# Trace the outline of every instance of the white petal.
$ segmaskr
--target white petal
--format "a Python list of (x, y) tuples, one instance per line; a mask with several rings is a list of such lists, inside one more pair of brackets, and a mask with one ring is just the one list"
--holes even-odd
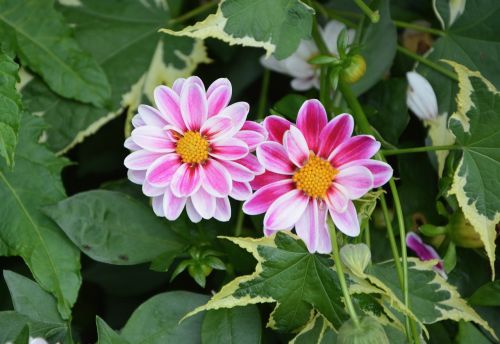
[(430, 120), (436, 118), (438, 114), (438, 108), (436, 95), (429, 82), (422, 76), (416, 72), (409, 72), (406, 74), (409, 85), (407, 92), (407, 105), (414, 114), (422, 120)]

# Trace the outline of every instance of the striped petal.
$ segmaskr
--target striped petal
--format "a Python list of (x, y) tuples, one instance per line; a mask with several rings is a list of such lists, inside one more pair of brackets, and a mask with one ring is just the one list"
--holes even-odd
[(181, 166), (181, 160), (177, 154), (168, 154), (162, 156), (154, 161), (147, 170), (146, 177), (147, 181), (153, 185), (159, 187), (165, 187), (171, 182), (173, 177), (176, 172)]
[(153, 126), (147, 125), (136, 128), (132, 131), (131, 136), (135, 143), (139, 146), (149, 151), (154, 152), (167, 153), (175, 151), (175, 142), (171, 141), (166, 133), (163, 129)]
[(129, 154), (124, 161), (124, 165), (128, 168), (132, 170), (145, 170), (157, 159), (164, 154), (150, 152), (145, 150), (139, 150)]
[(290, 129), (291, 122), (281, 117), (272, 115), (265, 118), (263, 124), (264, 127), (268, 133), (269, 140), (277, 142), (281, 144), (283, 141), (283, 136), (286, 131)]
[(319, 143), (320, 133), (327, 124), (327, 115), (322, 103), (315, 99), (312, 99), (305, 102), (300, 109), (297, 118), (297, 126), (303, 134), (310, 150), (317, 152), (319, 147)]
[(218, 220), (218, 221), (225, 222), (229, 221), (231, 216), (231, 208), (229, 200), (226, 196), (225, 198), (217, 198), (216, 203), (216, 209), (214, 214), (214, 218)]
[(186, 197), (191, 195), (199, 189), (201, 185), (201, 169), (199, 165), (193, 166), (183, 163), (177, 170), (172, 177), (170, 187), (174, 195), (178, 197)]
[(368, 159), (372, 157), (380, 148), (380, 143), (371, 136), (367, 135), (359, 135), (353, 137), (339, 145), (330, 155), (328, 159), (332, 164), (336, 168), (355, 160)]
[(234, 138), (228, 138), (230, 139), (225, 139), (212, 143), (211, 148), (210, 155), (216, 158), (223, 160), (237, 160), (242, 158), (246, 156), (249, 152), (248, 146), (242, 141)]
[(198, 131), (207, 119), (208, 107), (205, 92), (199, 85), (193, 82), (186, 81), (182, 89), (180, 100), (180, 107), (183, 120), (188, 130), (194, 131)]
[(307, 143), (304, 137), (300, 131), (295, 126), (291, 126), (289, 131), (284, 134), (283, 143), (288, 155), (289, 159), (298, 167), (302, 167), (304, 163), (308, 160), (309, 156), (309, 151)]
[(335, 178), (334, 185), (340, 184), (345, 190), (347, 195), (350, 199), (357, 199), (361, 197), (373, 188), (373, 176), (369, 170), (365, 167), (361, 166), (353, 166), (340, 170)]
[(294, 173), (296, 169), (295, 165), (291, 162), (286, 151), (283, 146), (275, 142), (268, 141), (263, 143), (258, 146), (256, 151), (259, 162), (263, 165), (265, 169), (275, 173), (284, 174), (290, 175)]
[(252, 190), (249, 183), (245, 182), (236, 182), (234, 181), (232, 185), (231, 193), (228, 195), (235, 199), (241, 201), (245, 201), (250, 198), (252, 194)]
[(165, 86), (157, 86), (154, 91), (154, 97), (156, 105), (162, 115), (169, 123), (178, 128), (182, 130), (186, 129), (181, 113), (180, 106), (180, 98), (178, 94), (171, 89)]
[(338, 212), (329, 208), (329, 211), (335, 225), (340, 231), (349, 236), (354, 237), (360, 234), (360, 226), (355, 207), (352, 201), (349, 200), (346, 210), (343, 212)]
[(202, 187), (190, 197), (191, 200), (195, 209), (200, 216), (205, 219), (209, 219), (213, 217), (215, 212), (216, 206), (216, 198), (212, 195), (205, 191), (203, 187)]
[(209, 118), (218, 114), (228, 105), (231, 98), (232, 93), (232, 89), (230, 84), (228, 85), (221, 85), (217, 87), (207, 95), (207, 99), (208, 115)]
[(337, 116), (328, 123), (327, 126), (322, 129), (319, 139), (320, 138), (318, 155), (326, 160), (336, 147), (350, 138), (353, 132), (354, 126), (354, 122), (352, 116), (348, 114), (342, 114)]
[(231, 188), (231, 177), (229, 173), (225, 168), (225, 167), (218, 162), (210, 158), (201, 168), (202, 172), (201, 175), (202, 183), (202, 187), (210, 194), (215, 197), (225, 197), (230, 194)]
[(264, 186), (255, 192), (243, 205), (243, 210), (246, 214), (251, 215), (256, 215), (261, 214), (267, 211), (273, 202), (277, 200), (278, 198), (291, 191), (294, 190), (293, 180), (289, 179), (275, 182)]
[(170, 189), (166, 189), (163, 199), (163, 211), (164, 215), (168, 220), (173, 221), (179, 217), (183, 210), (186, 203), (187, 197), (177, 197), (172, 193)]
[(271, 204), (264, 217), (264, 227), (265, 227), (271, 230), (278, 230), (294, 226), (303, 214), (309, 202), (309, 197), (305, 195), (301, 190), (294, 190), (290, 191), (280, 197)]

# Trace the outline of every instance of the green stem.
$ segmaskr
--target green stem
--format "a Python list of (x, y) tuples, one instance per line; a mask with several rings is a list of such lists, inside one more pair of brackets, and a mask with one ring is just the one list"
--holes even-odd
[(391, 219), (389, 215), (388, 209), (385, 198), (385, 195), (382, 194), (380, 200), (381, 205), (387, 230), (392, 253), (395, 263), (397, 273), (401, 288), (403, 289), (404, 286), (403, 281), (403, 275), (400, 258), (396, 242)]
[(324, 7), (322, 4), (317, 1), (312, 2), (312, 7), (314, 8), (324, 16), (324, 17), (334, 19), (343, 23), (348, 27), (352, 28), (356, 28), (357, 24), (356, 23), (345, 18), (338, 14), (337, 15), (337, 11), (329, 8)]
[(243, 227), (243, 223), (245, 215), (243, 211), (243, 205), (242, 205), (238, 213), (238, 214), (235, 226), (234, 236), (237, 237), (241, 235)]
[(409, 50), (403, 47), (398, 45), (397, 48), (398, 51), (417, 61), (422, 63), (453, 80), (458, 82), (458, 76), (453, 71), (449, 70), (442, 66), (428, 59)]
[(360, 328), (360, 325), (358, 316), (353, 305), (351, 297), (349, 293), (340, 257), (338, 244), (337, 239), (337, 234), (333, 224), (330, 220), (328, 223), (332, 246), (332, 252), (335, 265), (341, 288), (348, 311), (352, 320), (357, 328)]
[(369, 223), (367, 223), (364, 229), (364, 234), (365, 244), (369, 247), (367, 248), (371, 249), (371, 245), (370, 228)]
[(398, 27), (410, 29), (417, 31), (428, 33), (439, 36), (445, 36), (445, 32), (444, 32), (440, 30), (431, 28), (416, 24), (397, 20), (393, 20), (394, 25)]
[(380, 18), (380, 15), (378, 11), (372, 11), (369, 6), (365, 4), (362, 0), (354, 0), (354, 1), (356, 4), (366, 16), (370, 19), (372, 23), (375, 23), (379, 22)]
[(265, 68), (262, 79), (261, 91), (259, 99), (258, 111), (257, 116), (257, 121), (259, 121), (263, 119), (267, 103), (267, 96), (269, 87), (270, 75), (270, 70), (266, 69)]
[(416, 153), (432, 151), (452, 150), (456, 150), (461, 148), (460, 147), (455, 145), (443, 145), (441, 146), (436, 146), (414, 147), (410, 148), (396, 149), (382, 150), (381, 153), (385, 156), (404, 154), (411, 153)]
[(190, 19), (203, 13), (214, 7), (218, 4), (218, 0), (214, 0), (209, 2), (208, 2), (176, 18), (171, 19), (168, 23), (168, 25), (172, 25), (180, 23)]
[(313, 19), (312, 32), (312, 36), (320, 52), (325, 55), (330, 55), (330, 53), (326, 44), (324, 41), (319, 29), (316, 18)]

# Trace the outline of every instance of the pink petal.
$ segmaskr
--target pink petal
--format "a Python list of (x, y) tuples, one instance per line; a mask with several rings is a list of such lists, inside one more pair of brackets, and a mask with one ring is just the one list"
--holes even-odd
[(144, 170), (128, 170), (127, 172), (127, 176), (129, 180), (133, 183), (140, 185), (144, 182), (146, 175), (146, 171)]
[(249, 152), (248, 146), (242, 141), (234, 138), (225, 139), (212, 143), (211, 148), (210, 155), (216, 158), (223, 160), (235, 160), (240, 159), (246, 156)]
[(384, 185), (391, 178), (393, 174), (393, 170), (391, 166), (384, 162), (376, 160), (368, 159), (363, 159), (359, 160), (355, 160), (341, 166), (339, 170), (353, 166), (363, 166), (369, 169), (372, 174), (374, 179), (373, 182), (373, 188), (375, 188)]
[(354, 127), (354, 122), (351, 115), (347, 114), (342, 114), (337, 116), (328, 123), (326, 127), (323, 128), (320, 135), (319, 150), (318, 155), (326, 160), (329, 156), (336, 147), (350, 138), (352, 134)]
[(165, 192), (163, 200), (163, 211), (164, 215), (168, 220), (173, 221), (179, 217), (183, 210), (186, 203), (186, 197), (176, 197), (168, 188)]
[(263, 165), (266, 170), (277, 173), (290, 175), (294, 173), (296, 169), (295, 165), (291, 162), (286, 151), (281, 144), (275, 143), (277, 142), (268, 141), (263, 143), (258, 146), (256, 151), (258, 160)]
[(360, 231), (360, 226), (355, 207), (352, 201), (348, 201), (348, 206), (344, 212), (338, 212), (333, 210), (329, 207), (329, 211), (334, 223), (339, 230), (345, 234), (352, 237), (359, 235)]
[(265, 141), (266, 138), (260, 133), (254, 131), (246, 130), (239, 130), (234, 136), (235, 138), (240, 140), (244, 142), (248, 145), (249, 150), (251, 151), (255, 150), (257, 146), (261, 143)]
[(206, 94), (207, 92), (207, 98), (210, 97), (213, 92), (217, 89), (222, 86), (232, 89), (232, 86), (230, 81), (226, 78), (220, 78), (212, 82), (212, 83), (208, 88)]
[(159, 153), (154, 153), (144, 150), (139, 150), (129, 154), (124, 161), (124, 165), (128, 168), (132, 170), (146, 170), (155, 160), (164, 155)]
[(304, 163), (308, 160), (309, 156), (309, 151), (308, 146), (304, 137), (300, 131), (295, 126), (291, 126), (289, 131), (285, 132), (283, 139), (283, 145), (287, 152), (289, 159), (298, 167), (302, 167)]
[(406, 238), (406, 244), (410, 249), (416, 253), (420, 260), (424, 261), (431, 260), (435, 259), (439, 261), (434, 267), (434, 268), (443, 278), (447, 279), (447, 276), (444, 270), (443, 261), (439, 255), (432, 246), (425, 244), (421, 238), (416, 233), (412, 232), (408, 232)]
[(201, 185), (201, 167), (198, 165), (193, 166), (183, 163), (177, 170), (172, 177), (170, 187), (174, 195), (178, 197), (186, 197), (191, 195), (199, 189)]
[(264, 173), (265, 171), (264, 167), (261, 165), (256, 156), (251, 154), (247, 154), (246, 156), (235, 161), (236, 162), (242, 165), (250, 170), (254, 173), (258, 175)]
[[(187, 78), (183, 85), (183, 87), (189, 84), (194, 84), (198, 85), (205, 93), (205, 87), (203, 81), (197, 76), (191, 76)], [(181, 92), (182, 94), (182, 89)]]
[(159, 157), (155, 162), (151, 164), (147, 170), (146, 177), (147, 181), (153, 185), (159, 187), (164, 187), (168, 185), (171, 181), (173, 177), (176, 172), (181, 166), (181, 160), (177, 154), (169, 154)]
[(200, 131), (202, 135), (208, 138), (211, 142), (225, 138), (229, 136), (234, 133), (233, 121), (230, 117), (226, 116), (217, 116), (208, 119), (202, 126)]
[(322, 223), (319, 228), (319, 232), (318, 234), (319, 238), (316, 250), (318, 253), (329, 254), (332, 250), (330, 234), (328, 228), (328, 226), (326, 222), (328, 210), (323, 202), (318, 203), (319, 211), (319, 215), (320, 223)]
[(146, 150), (154, 152), (167, 153), (175, 151), (176, 146), (174, 142), (169, 139), (167, 133), (162, 128), (147, 125), (146, 126), (142, 126), (133, 130), (131, 136), (135, 143)]
[(180, 96), (182, 88), (186, 80), (185, 78), (177, 78), (173, 84), (172, 88), (174, 92), (178, 94)]
[(207, 192), (201, 187), (197, 192), (193, 194), (190, 198), (195, 209), (200, 216), (205, 219), (209, 219), (213, 217), (216, 209), (216, 198)]
[(278, 181), (285, 180), (291, 180), (291, 179), (289, 175), (278, 174), (273, 172), (267, 171), (264, 174), (258, 175), (250, 182), (250, 184), (253, 190), (257, 190), (267, 185)]
[(228, 105), (231, 98), (232, 89), (231, 86), (221, 85), (212, 91), (210, 95), (207, 94), (208, 116), (209, 118), (218, 114)]
[(214, 218), (218, 220), (218, 221), (225, 222), (229, 221), (231, 216), (231, 209), (229, 200), (226, 196), (225, 198), (217, 198), (216, 205), (216, 209), (214, 214)]
[(294, 190), (294, 185), (293, 180), (289, 179), (275, 182), (264, 186), (255, 192), (243, 205), (243, 210), (246, 214), (251, 215), (257, 215), (266, 212), (273, 202), (288, 192)]
[(150, 106), (141, 104), (138, 108), (138, 112), (145, 123), (146, 125), (159, 127), (161, 128), (168, 124), (167, 120), (164, 118), (158, 110)]
[(192, 203), (191, 198), (188, 198), (186, 204), (186, 211), (189, 218), (193, 223), (197, 223), (201, 221), (202, 218), (200, 214), (197, 212)]
[(165, 213), (163, 211), (163, 193), (162, 195), (155, 197), (152, 198), (152, 207), (155, 214), (160, 217), (164, 217), (165, 215)]
[(331, 161), (334, 167), (338, 167), (355, 160), (368, 159), (372, 157), (380, 148), (380, 143), (371, 136), (367, 135), (359, 135), (353, 137), (339, 145), (330, 155), (327, 160)]
[(208, 159), (204, 165), (202, 165), (202, 187), (210, 194), (215, 197), (225, 197), (230, 194), (231, 188), (231, 177), (226, 168), (214, 159)]
[(146, 179), (142, 185), (142, 190), (143, 194), (149, 197), (155, 197), (161, 195), (165, 192), (165, 187), (157, 187), (153, 185), (151, 185)]
[(253, 180), (254, 178), (254, 173), (246, 167), (234, 161), (230, 161), (220, 160), (218, 162), (222, 164), (226, 169), (229, 173), (233, 181), (243, 182), (247, 182)]
[(361, 197), (373, 188), (373, 176), (369, 170), (365, 167), (361, 166), (353, 166), (340, 170), (334, 180), (334, 185), (340, 184), (346, 191), (346, 195), (351, 199), (357, 199)]
[(268, 131), (268, 139), (279, 143), (283, 143), (283, 136), (286, 131), (289, 130), (291, 123), (287, 120), (281, 117), (272, 115), (265, 118), (263, 124), (264, 128)]
[(327, 114), (322, 104), (317, 99), (311, 99), (304, 102), (299, 111), (297, 118), (297, 126), (303, 134), (310, 150), (317, 153), (319, 146), (319, 138), (321, 132), (327, 123)]
[(249, 120), (245, 121), (241, 129), (241, 130), (245, 130), (257, 132), (258, 133), (265, 137), (267, 139), (268, 134), (264, 127), (261, 124), (254, 121), (247, 121)]
[(309, 202), (309, 197), (305, 195), (302, 191), (296, 189), (286, 193), (273, 202), (268, 209), (264, 217), (264, 226), (271, 230), (277, 230), (290, 227), (296, 224), (304, 212)]
[(180, 99), (178, 94), (171, 89), (165, 86), (157, 86), (154, 91), (154, 97), (157, 107), (162, 115), (169, 123), (182, 130), (187, 129), (182, 118), (180, 107)]
[(316, 199), (311, 199), (304, 213), (295, 225), (295, 228), (298, 235), (305, 243), (310, 253), (318, 252), (321, 253), (327, 253), (331, 252), (331, 243), (329, 234), (326, 225), (326, 206), (320, 203), (319, 205)]
[(337, 212), (344, 212), (347, 208), (349, 199), (347, 195), (347, 192), (343, 186), (338, 184), (334, 184), (328, 191), (326, 196), (325, 201), (328, 207)]
[(235, 132), (239, 131), (243, 126), (247, 117), (249, 110), (249, 104), (245, 102), (238, 102), (228, 106), (222, 110), (219, 114), (219, 116), (225, 116), (229, 117), (233, 120), (233, 124)]
[(230, 193), (229, 196), (237, 200), (241, 201), (245, 201), (249, 199), (252, 194), (252, 190), (249, 183), (247, 182), (239, 182), (233, 181), (232, 188)]
[(146, 124), (142, 118), (139, 114), (136, 114), (132, 119), (132, 124), (134, 127), (135, 128), (145, 125), (147, 125)]
[(124, 147), (132, 151), (141, 150), (142, 148), (134, 142), (134, 140), (130, 137), (129, 137), (125, 140), (124, 145)]
[(183, 87), (180, 98), (180, 108), (185, 125), (189, 131), (198, 131), (207, 119), (207, 111), (208, 111), (205, 91), (197, 84), (192, 82), (186, 81)]

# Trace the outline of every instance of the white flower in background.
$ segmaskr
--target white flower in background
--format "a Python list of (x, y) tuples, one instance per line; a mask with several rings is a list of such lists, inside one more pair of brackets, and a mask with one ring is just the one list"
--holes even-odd
[(48, 344), (48, 342), (44, 339), (40, 337), (36, 337), (36, 338), (29, 337), (29, 344)]
[[(320, 53), (315, 43), (311, 40), (302, 40), (296, 52), (290, 56), (282, 60), (278, 60), (272, 56), (268, 58), (262, 57), (261, 62), (264, 67), (274, 71), (292, 76), (291, 86), (294, 90), (301, 91), (309, 90), (314, 87), (319, 89), (319, 78), (320, 70), (315, 66), (309, 64), (309, 60)], [(346, 26), (338, 21), (333, 20), (328, 22), (324, 29), (320, 29), (320, 31), (329, 51), (334, 55), (338, 55), (337, 46), (337, 39), (340, 33)], [(348, 32), (349, 43), (352, 43), (355, 33), (351, 28)]]
[(449, 2), (450, 14), (449, 25), (451, 26), (459, 16), (463, 13), (465, 8), (466, 0), (450, 0)]
[(438, 107), (436, 95), (431, 85), (423, 76), (416, 72), (408, 72), (406, 75), (409, 85), (407, 91), (407, 104), (411, 111), (421, 120), (432, 120), (437, 118), (438, 114)]

